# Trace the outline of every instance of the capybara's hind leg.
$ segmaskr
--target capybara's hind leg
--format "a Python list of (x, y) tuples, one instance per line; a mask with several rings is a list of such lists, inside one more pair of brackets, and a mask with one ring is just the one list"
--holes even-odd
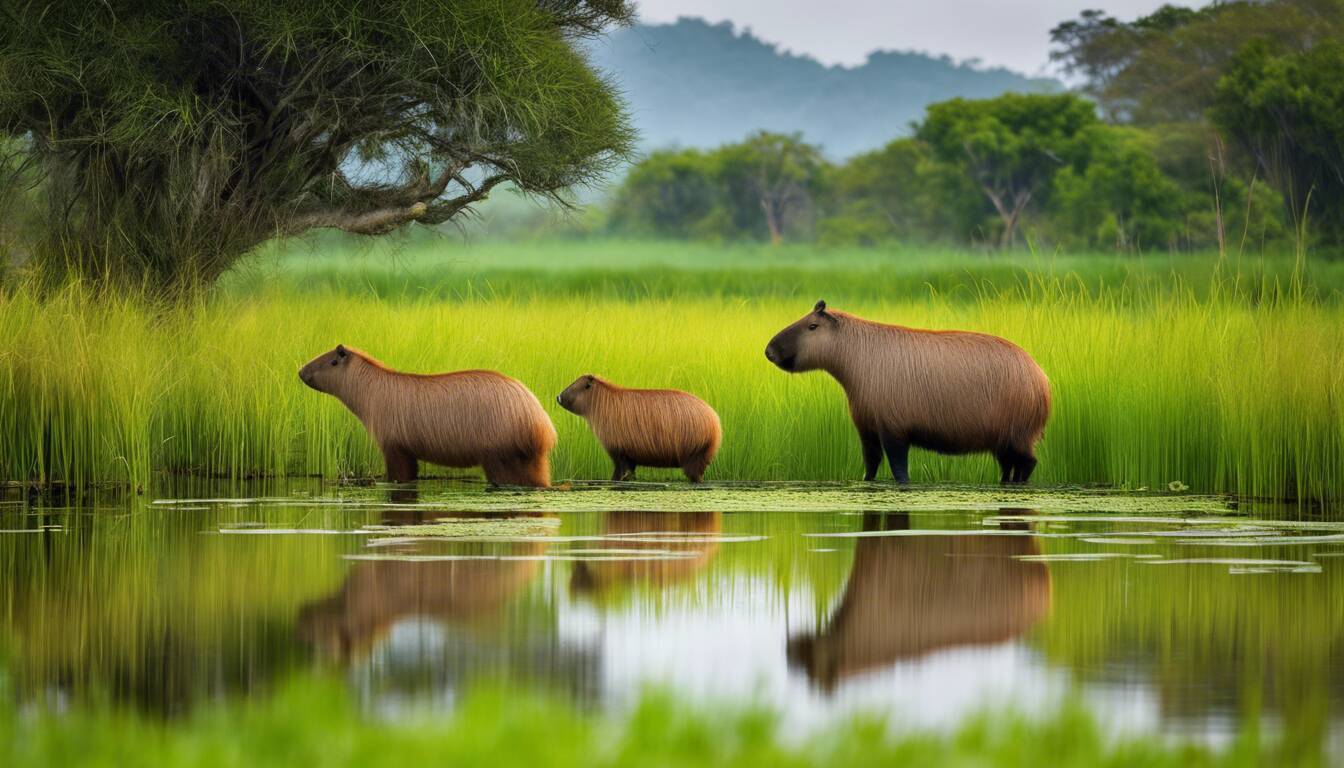
[(881, 466), (883, 455), (882, 443), (877, 433), (860, 430), (859, 434), (865, 468), (864, 481), (874, 481)]
[(710, 458), (704, 450), (694, 456), (682, 466), (683, 472), (691, 483), (700, 483), (707, 468), (710, 462)]
[(550, 487), (548, 457), (542, 456), (509, 460), (494, 460), (483, 463), (482, 467), (489, 483), (493, 485), (513, 485), (537, 487)]
[(897, 483), (904, 484), (909, 484), (908, 462), (909, 443), (892, 435), (883, 433), (881, 437), (882, 447), (886, 454), (888, 462), (894, 478)]
[(1034, 470), (1038, 463), (1036, 458), (1029, 452), (1020, 454), (1015, 464), (1013, 476), (1013, 482), (1021, 484), (1027, 483)]
[(1005, 485), (1014, 481), (1015, 472), (1018, 459), (1017, 453), (1011, 450), (1002, 450), (995, 453), (995, 458), (1001, 469), (1001, 476), (1000, 483)]
[(613, 464), (613, 469), (612, 482), (619, 482), (625, 480), (629, 475), (633, 474), (634, 468), (634, 464), (621, 454), (610, 454)]
[(401, 483), (412, 482), (417, 479), (418, 471), (418, 464), (416, 458), (408, 452), (397, 448), (389, 447), (384, 447), (383, 452), (386, 466), (387, 480), (391, 482)]

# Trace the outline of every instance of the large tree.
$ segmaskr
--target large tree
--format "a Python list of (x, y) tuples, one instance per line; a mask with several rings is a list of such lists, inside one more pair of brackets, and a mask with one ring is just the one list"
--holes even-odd
[(748, 232), (755, 228), (746, 223), (753, 220), (761, 222), (771, 243), (777, 244), (783, 241), (787, 230), (801, 228), (812, 213), (816, 192), (826, 162), (818, 146), (804, 142), (799, 134), (784, 134), (760, 131), (740, 143), (722, 147), (717, 152), (732, 217)]
[(47, 197), (41, 258), (89, 276), (172, 286), (211, 281), (250, 248), (270, 238), (327, 226), (361, 234), (381, 234), (411, 222), (434, 224), (451, 220), (506, 181), (527, 193), (549, 196), (598, 177), (627, 154), (633, 136), (614, 86), (590, 66), (579, 41), (633, 15), (627, 0), (357, 0), (275, 3), (264, 0), (111, 0), (65, 3), (19, 0), (0, 7), (0, 132), (21, 142)]
[(1055, 174), (1068, 163), (1082, 131), (1098, 122), (1092, 103), (1071, 95), (1009, 94), (992, 99), (978, 100), (955, 99), (931, 105), (916, 134), (940, 160), (962, 170), (985, 194), (1001, 221), (998, 242), (1000, 247), (1011, 246), (1023, 216), (1030, 206), (1042, 204)]

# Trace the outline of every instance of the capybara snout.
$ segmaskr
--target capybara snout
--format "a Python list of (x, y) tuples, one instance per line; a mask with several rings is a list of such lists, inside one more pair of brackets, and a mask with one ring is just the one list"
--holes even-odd
[(638, 466), (679, 467), (692, 482), (699, 482), (718, 449), (722, 437), (718, 416), (710, 406), (695, 396), (676, 390), (626, 389), (593, 375), (585, 375), (578, 378), (556, 398), (563, 408), (585, 419), (613, 461), (613, 482), (631, 477)]

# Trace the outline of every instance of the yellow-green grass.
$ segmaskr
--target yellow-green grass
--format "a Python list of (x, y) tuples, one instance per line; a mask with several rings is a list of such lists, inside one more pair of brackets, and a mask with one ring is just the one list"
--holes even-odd
[[(682, 388), (703, 396), (721, 415), (726, 439), (708, 479), (854, 479), (862, 473), (859, 451), (841, 390), (826, 374), (787, 375), (768, 364), (761, 351), (771, 335), (806, 311), (811, 303), (775, 297), (629, 299), (606, 297), (469, 298), (453, 302), (406, 296), (394, 302), (335, 290), (296, 291), (281, 285), (165, 309), (133, 298), (94, 296), (77, 287), (40, 298), (22, 287), (0, 297), (0, 478), (144, 483), (155, 470), (240, 476), (292, 474), (375, 475), (382, 459), (356, 420), (335, 400), (303, 387), (295, 374), (302, 363), (339, 342), (361, 348), (399, 369), (422, 372), (482, 367), (519, 378), (537, 394), (561, 433), (553, 461), (555, 478), (602, 478), (610, 472), (607, 459), (583, 422), (554, 404), (554, 395), (581, 373), (598, 373), (626, 386)], [(1181, 483), (1195, 490), (1305, 499), (1339, 497), (1344, 485), (1344, 308), (1335, 302), (1285, 297), (1251, 301), (1215, 288), (1202, 300), (1182, 291), (1098, 296), (1063, 281), (1038, 279), (1024, 291), (982, 294), (977, 300), (861, 299), (834, 305), (873, 319), (932, 328), (960, 328), (1004, 335), (1033, 354), (1051, 378), (1056, 403), (1034, 481), (1044, 484), (1105, 483), (1134, 488)], [(949, 458), (916, 451), (911, 460), (914, 481), (992, 482), (997, 474), (989, 458)]]

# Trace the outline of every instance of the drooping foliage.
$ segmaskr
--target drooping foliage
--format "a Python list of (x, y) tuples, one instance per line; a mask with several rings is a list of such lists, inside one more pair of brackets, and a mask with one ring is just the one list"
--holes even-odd
[(0, 8), (0, 132), (17, 143), (39, 176), (44, 204), (41, 241), (33, 254), (53, 271), (167, 287), (211, 281), (250, 248), (270, 238), (327, 226), (363, 234), (385, 233), (410, 222), (441, 223), (458, 216), (502, 182), (544, 197), (597, 178), (627, 153), (633, 136), (614, 85), (591, 67), (578, 41), (631, 18), (632, 6), (623, 0), (340, 0), (317, 3), (274, 3), (257, 0), (112, 0), (95, 3), (54, 3), (31, 0)]

